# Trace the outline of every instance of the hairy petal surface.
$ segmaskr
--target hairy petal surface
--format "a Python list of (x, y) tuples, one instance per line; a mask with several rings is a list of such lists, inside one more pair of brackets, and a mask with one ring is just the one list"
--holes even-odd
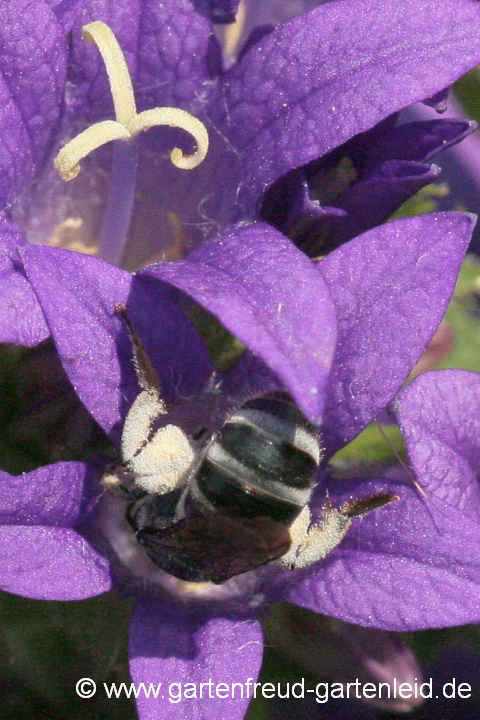
[[(392, 630), (411, 630), (464, 624), (478, 621), (480, 617), (480, 540), (478, 525), (453, 506), (422, 498), (416, 490), (403, 484), (389, 483), (387, 488), (400, 496), (400, 500), (355, 520), (343, 542), (320, 564), (299, 572), (299, 579), (286, 595), (289, 601), (315, 611), (361, 625)], [(385, 490), (385, 480), (344, 482), (336, 480), (329, 484), (330, 499), (336, 507), (352, 497), (363, 497)]]
[(123, 417), (139, 390), (132, 364), (132, 347), (122, 322), (115, 311), (116, 304), (126, 305), (129, 316), (145, 343), (146, 348), (159, 374), (167, 401), (174, 401), (177, 392), (188, 394), (197, 391), (212, 371), (206, 349), (186, 317), (170, 300), (171, 292), (158, 284), (149, 288), (147, 293), (141, 288), (136, 289), (134, 301), (130, 302), (132, 274), (91, 257), (49, 247), (30, 247), (24, 251), (24, 261), (28, 276), (44, 312), (64, 368), (81, 400), (98, 423), (108, 432), (114, 428), (113, 439), (118, 439)]
[[(408, 160), (418, 162), (425, 162), (438, 153), (462, 141), (476, 129), (476, 122), (459, 119), (447, 119), (405, 123), (398, 126), (370, 147), (364, 159), (368, 162), (362, 166), (364, 171), (378, 163), (388, 160)], [(357, 161), (361, 162), (362, 158), (360, 156)], [(354, 164), (358, 165), (355, 157)]]
[(53, 10), (58, 21), (66, 34), (70, 31), (74, 22), (81, 12), (85, 4), (85, 0), (45, 0), (46, 4)]
[(75, 85), (69, 91), (68, 101), (96, 120), (101, 119), (106, 111), (110, 111), (111, 97), (103, 62), (96, 48), (85, 43), (82, 37), (82, 25), (93, 20), (102, 20), (112, 28), (123, 51), (134, 83), (138, 111), (157, 105), (184, 107), (192, 112), (203, 85), (210, 77), (208, 69), (208, 52), (211, 23), (195, 7), (195, 3), (190, 0), (171, 0), (165, 3), (154, 0), (145, 0), (120, 5), (112, 0), (85, 0), (83, 10), (74, 27), (71, 56), (69, 63), (69, 77)]
[(410, 462), (417, 480), (430, 497), (438, 498), (444, 503), (458, 509), (473, 520), (480, 521), (480, 374), (461, 370), (442, 370), (422, 374), (410, 386), (400, 393), (394, 404), (395, 416), (403, 432)]
[(353, 136), (370, 128), (387, 116), (446, 87), (480, 60), (480, 8), (472, 0), (446, 0), (440, 5), (434, 0), (352, 0), (327, 3), (278, 27), (247, 52), (225, 77), (219, 100), (212, 111), (212, 123), (228, 137), (243, 165), (243, 175), (238, 198), (239, 207), (248, 214), (255, 210), (261, 190), (292, 168), (301, 166), (337, 147)]
[(0, 525), (17, 525), (74, 526), (81, 519), (86, 487), (87, 466), (80, 462), (59, 462), (16, 477), (0, 471)]
[(25, 275), (18, 253), (18, 249), (26, 246), (26, 241), (15, 225), (4, 218), (0, 218), (0, 342), (10, 343), (27, 346), (34, 346), (48, 337), (49, 331), (39, 303)]
[(80, 600), (107, 592), (112, 586), (109, 564), (105, 557), (93, 549), (81, 535), (69, 528), (11, 525), (0, 527), (0, 543), (2, 547), (2, 554), (0, 560), (0, 586), (3, 590), (29, 598), (49, 600)]
[[(263, 651), (263, 640), (261, 626), (257, 621), (222, 617), (209, 617), (204, 610), (197, 608), (190, 614), (183, 607), (164, 604), (149, 598), (139, 598), (135, 608), (130, 637), (130, 671), (134, 683), (162, 683), (162, 692), (158, 699), (140, 696), (137, 705), (142, 720), (156, 720), (160, 717), (170, 720), (187, 717), (191, 720), (202, 720), (206, 717), (224, 717), (241, 720), (247, 710), (249, 699), (237, 692), (234, 698), (216, 696), (216, 686), (220, 683), (244, 683), (249, 678), (256, 680), (261, 666)], [(185, 699), (184, 694), (187, 684), (194, 684), (197, 698)], [(212, 680), (212, 689), (210, 697), (208, 687), (203, 686), (204, 698), (199, 699), (200, 683), (207, 683)]]
[(324, 394), (335, 347), (336, 331), (335, 315), (328, 289), (316, 268), (289, 240), (268, 225), (260, 223), (228, 231), (189, 256), (188, 260), (180, 263), (165, 263), (151, 266), (137, 276), (139, 280), (153, 278), (168, 282), (189, 295), (212, 313), (238, 338), (260, 357), (279, 377), (293, 396), (300, 407), (312, 421), (320, 421), (323, 414)]
[(337, 311), (338, 337), (335, 361), (329, 383), (323, 432), (328, 454), (332, 453), (359, 433), (390, 401), (428, 344), (443, 316), (454, 289), (456, 279), (474, 224), (472, 216), (460, 213), (440, 213), (435, 215), (403, 219), (371, 230), (333, 252), (320, 262), (319, 269), (329, 285)]
[(44, 1), (17, 0), (13, 2), (1, 2), (0, 8), (0, 206), (9, 203), (16, 194), (22, 191), (34, 172), (39, 167), (50, 144), (60, 116), (66, 75), (67, 49), (66, 39), (53, 13)]

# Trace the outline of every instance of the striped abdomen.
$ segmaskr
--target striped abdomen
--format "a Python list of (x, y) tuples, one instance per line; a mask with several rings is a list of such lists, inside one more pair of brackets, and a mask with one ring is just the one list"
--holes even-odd
[(266, 517), (290, 525), (310, 499), (321, 454), (319, 440), (314, 427), (309, 424), (287, 395), (280, 393), (272, 393), (245, 404), (232, 416), (211, 442), (190, 485), (190, 497), (195, 507), (203, 514), (219, 513), (241, 517)]

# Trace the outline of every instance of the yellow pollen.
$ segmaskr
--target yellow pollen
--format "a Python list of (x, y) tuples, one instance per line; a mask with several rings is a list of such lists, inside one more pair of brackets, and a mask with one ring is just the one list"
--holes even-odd
[(98, 252), (98, 247), (94, 245), (88, 245), (74, 237), (83, 224), (83, 220), (78, 217), (70, 217), (55, 226), (49, 239), (48, 244), (54, 247), (58, 247), (90, 255), (96, 255)]
[(164, 251), (166, 261), (177, 260), (183, 260), (186, 254), (185, 249), (186, 248), (187, 238), (184, 225), (179, 215), (173, 212), (169, 212), (167, 215), (173, 232), (173, 241), (171, 247)]
[(207, 154), (209, 142), (207, 130), (202, 122), (184, 110), (171, 107), (157, 107), (137, 114), (132, 84), (125, 58), (112, 30), (104, 22), (96, 21), (83, 27), (84, 38), (87, 42), (96, 44), (104, 62), (108, 77), (115, 110), (116, 121), (107, 120), (92, 125), (69, 142), (61, 149), (54, 161), (54, 166), (62, 178), (67, 181), (75, 178), (80, 169), (80, 161), (95, 149), (113, 140), (129, 140), (150, 127), (166, 125), (184, 130), (193, 136), (197, 144), (197, 151), (191, 155), (185, 155), (181, 149), (175, 147), (171, 153), (171, 162), (180, 169), (193, 169), (201, 163)]

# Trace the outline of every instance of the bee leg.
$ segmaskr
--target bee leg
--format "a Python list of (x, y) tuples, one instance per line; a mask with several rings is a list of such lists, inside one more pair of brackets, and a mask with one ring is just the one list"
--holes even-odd
[(307, 505), (290, 528), (290, 533), (292, 540), (292, 544), (288, 552), (280, 559), (281, 563), (290, 569), (304, 568), (326, 557), (343, 539), (351, 524), (351, 520), (347, 515), (328, 504), (324, 508), (323, 520), (319, 523), (310, 527), (310, 511)]
[(133, 363), (139, 385), (145, 391), (149, 394), (156, 397), (161, 405), (165, 408), (165, 404), (161, 400), (161, 384), (140, 337), (128, 316), (124, 305), (117, 304), (115, 308), (116, 313), (120, 315), (125, 325), (132, 344), (133, 356)]
[(168, 407), (161, 397), (161, 384), (141, 340), (129, 318), (123, 305), (117, 305), (115, 310), (123, 319), (132, 344), (133, 354), (133, 362), (138, 382), (142, 390), (133, 403), (125, 420), (121, 442), (121, 453), (123, 462), (128, 472), (134, 479), (135, 485), (148, 493), (164, 494), (184, 486), (189, 476), (195, 459), (196, 445), (179, 426), (162, 422), (156, 430), (156, 420), (168, 414)]
[(368, 513), (381, 507), (386, 504), (400, 500), (398, 495), (386, 491), (362, 498), (354, 499), (344, 504), (341, 509), (342, 513), (350, 518), (356, 517)]
[(153, 424), (156, 418), (167, 413), (167, 408), (161, 397), (161, 386), (141, 339), (127, 315), (125, 306), (118, 304), (115, 309), (116, 313), (120, 315), (125, 325), (132, 344), (133, 356), (133, 362), (138, 382), (143, 391), (136, 398), (126, 418), (122, 439), (122, 457), (127, 466), (148, 442), (151, 434)]
[(126, 518), (135, 532), (146, 530), (155, 531), (161, 530), (174, 524), (175, 515), (182, 491), (179, 489), (163, 494), (144, 494), (131, 503), (127, 510)]
[(399, 500), (398, 496), (388, 492), (384, 492), (364, 498), (356, 499), (343, 504), (338, 510), (329, 503), (325, 503), (323, 518), (320, 523), (310, 526), (310, 511), (307, 505), (290, 528), (292, 544), (288, 552), (279, 561), (291, 569), (306, 567), (326, 557), (344, 538), (351, 524), (353, 518), (370, 512), (379, 508), (388, 503)]

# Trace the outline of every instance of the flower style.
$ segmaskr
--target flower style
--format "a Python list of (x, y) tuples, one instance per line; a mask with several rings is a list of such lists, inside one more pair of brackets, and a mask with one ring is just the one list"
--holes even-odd
[[(84, 0), (48, 5), (40, 1), (15, 0), (4, 4), (1, 17), (4, 79), (2, 128), (9, 139), (3, 161), (3, 198), (9, 220), (14, 219), (32, 243), (51, 242), (86, 248), (115, 263), (134, 269), (174, 246), (178, 258), (183, 243), (190, 249), (229, 223), (262, 217), (283, 231), (304, 235), (302, 217), (321, 222), (323, 235), (341, 234), (344, 240), (382, 221), (410, 194), (433, 179), (439, 171), (424, 163), (435, 151), (462, 138), (469, 124), (435, 121), (398, 132), (394, 127), (394, 114), (407, 105), (434, 95), (478, 62), (478, 8), (472, 0), (433, 2), (357, 0), (347, 3), (327, 2), (285, 23), (245, 46), (234, 66), (223, 70), (219, 46), (212, 34), (211, 16), (236, 3), (207, 3), (176, 0), (164, 4), (149, 0), (120, 9), (110, 0), (95, 3), (95, 9)], [(52, 168), (52, 160), (69, 139), (112, 116), (112, 99), (101, 57), (82, 40), (82, 26), (102, 19), (112, 28), (124, 52), (131, 75), (138, 115), (164, 105), (190, 112), (207, 126), (211, 148), (205, 161), (193, 171), (181, 172), (166, 161), (173, 146), (194, 150), (194, 142), (182, 130), (155, 128), (138, 138), (138, 164), (130, 157), (130, 176), (126, 181), (122, 140), (89, 154), (77, 179), (66, 184)], [(110, 190), (118, 187), (124, 178), (124, 198), (129, 194), (134, 204), (116, 241), (102, 229), (112, 201)], [(272, 187), (292, 171), (320, 159), (322, 163), (290, 178), (290, 201)], [(273, 191), (262, 211), (262, 201), (269, 186)], [(66, 33), (71, 31), (71, 45), (66, 43)], [(307, 179), (311, 186), (305, 197)]]
[[(469, 215), (448, 213), (397, 221), (371, 230), (330, 254), (318, 265), (313, 264), (282, 235), (263, 223), (232, 229), (191, 254), (188, 260), (150, 266), (133, 276), (98, 259), (55, 248), (31, 247), (21, 251), (26, 280), (37, 296), (64, 367), (83, 404), (117, 445), (126, 413), (139, 389), (131, 363), (131, 345), (114, 307), (124, 303), (160, 376), (167, 403), (181, 400), (177, 416), (192, 427), (225, 419), (225, 410), (194, 401), (212, 371), (207, 351), (177, 304), (179, 290), (213, 313), (259, 357), (247, 356), (224, 375), (220, 400), (237, 404), (280, 381), (309, 419), (322, 426), (327, 457), (361, 430), (389, 402), (430, 339), (448, 303), (472, 227)], [(340, 482), (322, 474), (313, 501), (314, 516), (320, 517), (326, 488), (333, 506), (389, 488), (402, 499), (354, 522), (344, 541), (322, 562), (292, 573), (270, 564), (218, 586), (186, 585), (166, 576), (146, 559), (132, 532), (125, 532), (124, 512), (98, 484), (99, 469), (80, 463), (61, 463), (14, 478), (3, 473), (4, 507), (0, 539), (7, 552), (0, 567), (1, 587), (24, 596), (56, 599), (76, 599), (102, 593), (118, 581), (138, 595), (132, 626), (130, 646), (132, 678), (136, 681), (160, 682), (233, 681), (258, 675), (262, 653), (261, 629), (256, 616), (268, 602), (283, 600), (347, 621), (392, 631), (478, 621), (478, 541), (473, 521), (464, 516), (456, 489), (449, 501), (435, 492), (434, 502), (426, 501), (409, 484), (381, 479)], [(140, 715), (177, 717), (183, 706), (139, 697)], [(233, 717), (242, 717), (248, 700), (217, 701)], [(400, 422), (406, 429), (409, 412), (404, 399), (418, 386), (414, 383), (399, 399)], [(188, 711), (202, 718), (202, 709), (192, 700)], [(462, 563), (466, 543), (471, 549), (472, 562)], [(461, 597), (449, 594), (461, 586)], [(262, 371), (259, 359), (270, 369)]]
[[(1, 236), (9, 248), (1, 259), (3, 341), (33, 346), (49, 335), (37, 304), (17, 267), (16, 247), (27, 240), (99, 252), (102, 257), (135, 268), (151, 257), (180, 258), (185, 243), (191, 245), (234, 219), (250, 220), (261, 210), (262, 217), (290, 235), (311, 254), (328, 247), (384, 220), (407, 196), (434, 177), (424, 162), (434, 152), (464, 136), (469, 123), (431, 121), (396, 130), (393, 113), (442, 89), (479, 60), (478, 6), (471, 0), (441, 3), (391, 0), (378, 11), (378, 0), (326, 3), (270, 32), (245, 52), (228, 72), (221, 71), (218, 47), (211, 33), (211, 13), (236, 3), (192, 3), (188, 0), (174, 0), (167, 5), (148, 0), (121, 9), (107, 0), (95, 4), (95, 14), (84, 0), (48, 7), (41, 1), (12, 0), (0, 8), (2, 99), (4, 111), (0, 120), (5, 149), (0, 160), (2, 201), (5, 209), (0, 225)], [(115, 216), (115, 206), (107, 206), (111, 145), (89, 154), (77, 179), (65, 184), (51, 164), (62, 144), (96, 122), (104, 122), (113, 103), (103, 64), (96, 50), (85, 45), (79, 30), (85, 23), (103, 18), (112, 26), (124, 51), (131, 73), (138, 112), (165, 105), (189, 111), (207, 124), (211, 151), (200, 167), (184, 173), (164, 160), (178, 143), (183, 148), (188, 140), (182, 131), (165, 128), (153, 129), (139, 137), (138, 162), (129, 166), (137, 185), (124, 189), (123, 200), (134, 201), (131, 214), (123, 213), (121, 239), (130, 240), (124, 250), (112, 229), (103, 236), (114, 240), (108, 247), (98, 247), (103, 226)], [(118, 188), (125, 162), (113, 166), (111, 185)], [(291, 170), (314, 162), (313, 166), (281, 181)], [(308, 175), (313, 178), (312, 197), (306, 195)], [(320, 249), (312, 239), (312, 231), (325, 241)], [(72, 31), (70, 49), (64, 37)], [(122, 160), (121, 144), (117, 142), (117, 154)], [(322, 207), (334, 201), (338, 207)]]

